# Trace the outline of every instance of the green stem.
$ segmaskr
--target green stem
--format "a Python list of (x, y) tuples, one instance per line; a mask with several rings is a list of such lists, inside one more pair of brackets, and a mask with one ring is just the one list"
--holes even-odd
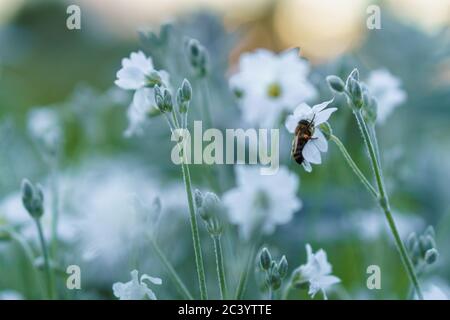
[(51, 252), (53, 260), (56, 261), (58, 242), (58, 237), (57, 232), (59, 213), (59, 204), (58, 177), (58, 173), (57, 156), (54, 156), (55, 159), (52, 160), (51, 177), (51, 181), (52, 203), (52, 216), (51, 233), (52, 231), (51, 240)]
[(224, 263), (223, 258), (222, 247), (221, 243), (220, 236), (213, 236), (214, 247), (215, 253), (218, 280), (219, 284), (221, 299), (223, 300), (227, 298), (226, 278), (225, 275)]
[[(11, 228), (5, 228), (7, 227), (3, 228), (0, 228), (0, 231), (6, 232), (12, 240), (16, 242), (20, 247), (24, 253), (31, 269), (34, 277), (39, 284), (39, 286), (40, 290), (44, 290), (41, 279), (39, 278), (38, 274), (34, 265), (34, 256), (33, 252), (31, 248), (25, 239), (18, 233)], [(43, 295), (46, 295), (45, 291), (42, 291)]]
[(372, 195), (376, 198), (378, 198), (378, 194), (374, 187), (371, 184), (367, 179), (353, 160), (352, 158), (343, 144), (337, 136), (331, 135), (330, 139), (336, 144), (351, 168), (356, 175), (365, 186)]
[(236, 290), (235, 299), (238, 300), (242, 300), (244, 296), (246, 289), (248, 277), (250, 270), (252, 264), (254, 260), (254, 256), (256, 251), (256, 245), (255, 245), (250, 248), (248, 257), (244, 267), (244, 269), (239, 280), (238, 286)]
[(283, 291), (281, 298), (283, 300), (287, 300), (289, 296), (290, 292), (292, 288), (291, 281), (293, 280), (290, 280), (288, 284)]
[(375, 147), (374, 146), (367, 126), (359, 110), (355, 110), (354, 113), (363, 136), (369, 155), (379, 191), (379, 197), (378, 201), (380, 206), (385, 214), (387, 220), (392, 234), (393, 234), (396, 245), (405, 268), (420, 300), (423, 300), (423, 297), (415, 270), (400, 236), (391, 211), (388, 197), (384, 186), (381, 169)]
[(151, 239), (151, 243), (154, 250), (158, 256), (160, 260), (165, 267), (167, 269), (172, 280), (177, 287), (178, 290), (184, 297), (185, 298), (189, 300), (193, 300), (193, 297), (185, 285), (172, 265), (168, 260), (167, 258), (161, 250), (159, 246), (154, 239)]
[[(183, 151), (182, 171), (183, 179), (185, 187), (188, 203), (192, 236), (195, 257), (196, 269), (197, 270), (201, 299), (206, 301), (207, 297), (207, 291), (205, 274), (199, 232), (192, 191), (190, 172), (185, 153)], [(177, 128), (180, 128), (178, 118), (176, 115), (176, 111), (172, 112), (173, 119)]]
[(40, 219), (35, 219), (35, 220), (38, 231), (39, 237), (40, 242), (44, 259), (44, 265), (46, 276), (48, 295), (49, 299), (55, 299), (54, 283), (53, 274), (50, 267), (50, 263), (47, 245), (44, 236)]

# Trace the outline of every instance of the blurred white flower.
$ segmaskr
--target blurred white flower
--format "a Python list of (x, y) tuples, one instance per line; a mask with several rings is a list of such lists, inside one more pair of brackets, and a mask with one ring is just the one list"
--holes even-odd
[(338, 109), (336, 108), (330, 108), (326, 109), (332, 100), (313, 106), (312, 108), (305, 103), (301, 103), (294, 111), (293, 114), (288, 116), (286, 120), (285, 125), (288, 131), (295, 134), (295, 131), (300, 121), (305, 120), (313, 123), (311, 124), (313, 133), (312, 139), (307, 142), (304, 147), (302, 153), (304, 159), (302, 165), (307, 172), (311, 172), (312, 170), (311, 163), (316, 164), (321, 164), (321, 152), (327, 152), (328, 148), (328, 143), (325, 137), (319, 128), (320, 125), (328, 120), (332, 113)]
[(307, 78), (309, 71), (309, 64), (300, 58), (297, 49), (285, 51), (279, 54), (263, 49), (259, 49), (251, 53), (245, 53), (241, 55), (239, 63), (239, 72), (233, 75), (230, 79), (230, 87), (236, 93), (239, 98), (239, 104), (242, 111), (244, 120), (250, 124), (268, 128), (276, 126), (280, 118), (284, 111), (292, 111), (298, 104), (315, 98), (317, 94), (316, 90)]
[[(81, 258), (87, 263), (92, 263), (95, 269), (110, 268), (120, 269), (126, 265), (128, 259), (146, 244), (147, 234), (153, 230), (158, 221), (157, 216), (153, 216), (154, 205), (153, 201), (156, 197), (160, 197), (164, 213), (171, 215), (171, 227), (176, 228), (177, 216), (180, 220), (184, 217), (176, 212), (183, 212), (186, 206), (184, 198), (179, 197), (181, 185), (168, 185), (162, 186), (157, 178), (146, 173), (139, 164), (128, 161), (109, 161), (109, 166), (103, 159), (89, 163), (72, 173), (65, 183), (69, 200), (68, 206), (77, 218), (73, 224), (75, 228), (78, 239), (77, 243)], [(158, 224), (157, 231), (161, 231), (162, 225)], [(103, 282), (109, 279), (101, 279)], [(163, 233), (158, 233), (163, 237)], [(96, 280), (100, 280), (98, 275)]]
[(12, 290), (3, 290), (5, 291), (0, 291), (0, 300), (23, 300), (24, 298), (19, 292)]
[[(360, 238), (367, 241), (373, 241), (390, 233), (389, 227), (383, 214), (379, 210), (373, 209), (375, 210), (363, 210), (357, 211), (351, 214), (350, 217), (345, 217), (345, 221), (350, 221), (349, 225), (350, 225), (353, 231), (357, 233)], [(423, 219), (416, 215), (394, 212), (395, 221), (401, 237), (405, 238), (412, 232), (424, 228), (425, 224)]]
[(122, 59), (122, 68), (117, 72), (115, 84), (121, 88), (127, 90), (135, 90), (132, 102), (128, 109), (127, 114), (129, 122), (129, 126), (125, 132), (125, 136), (129, 137), (133, 135), (138, 135), (142, 134), (142, 127), (150, 112), (157, 107), (154, 97), (154, 90), (149, 85), (152, 80), (150, 77), (154, 74), (159, 77), (162, 83), (161, 85), (169, 88), (169, 74), (163, 70), (156, 71), (151, 58), (147, 56), (141, 51), (131, 53), (129, 58)]
[(33, 108), (28, 115), (28, 120), (27, 124), (30, 135), (45, 147), (53, 150), (57, 145), (62, 137), (62, 133), (60, 121), (57, 112), (53, 109), (45, 107), (41, 107), (37, 108)]
[[(34, 221), (24, 207), (22, 203), (21, 192), (14, 192), (1, 200), (0, 205), (0, 221), (16, 228), (20, 229), (22, 235), (28, 240), (34, 242), (38, 242), (38, 235)], [(73, 220), (63, 212), (60, 211), (60, 216), (58, 222), (58, 229), (57, 231), (59, 240), (64, 243), (72, 243), (75, 239), (75, 230)], [(41, 219), (44, 235), (47, 240), (50, 240), (51, 236), (51, 226), (52, 222), (51, 205), (51, 193), (44, 188), (44, 214)]]
[[(425, 300), (449, 300), (449, 299), (443, 290), (442, 290), (438, 287), (435, 285), (431, 285), (425, 290), (423, 290), (423, 295)], [(417, 297), (416, 295), (416, 299), (417, 301)]]
[(157, 299), (154, 293), (143, 280), (147, 280), (151, 283), (157, 285), (161, 285), (163, 281), (159, 278), (151, 277), (145, 274), (138, 278), (138, 271), (134, 269), (131, 273), (131, 281), (124, 283), (118, 282), (113, 284), (113, 292), (115, 296), (121, 300), (143, 300), (147, 298), (153, 300), (157, 300)]
[(332, 269), (331, 264), (327, 261), (327, 257), (326, 253), (322, 248), (315, 253), (312, 252), (312, 247), (308, 244), (306, 245), (307, 257), (307, 263), (297, 268), (294, 272), (301, 282), (309, 282), (309, 289), (308, 293), (313, 297), (318, 291), (322, 291), (325, 300), (327, 299), (326, 292), (327, 289), (334, 284), (338, 283), (341, 281), (338, 277), (331, 275)]
[(276, 174), (268, 176), (261, 175), (258, 167), (242, 166), (238, 166), (236, 170), (237, 187), (228, 191), (223, 196), (223, 202), (227, 209), (230, 221), (239, 226), (241, 236), (247, 240), (253, 231), (261, 229), (262, 233), (271, 234), (275, 229), (276, 225), (287, 224), (292, 218), (295, 211), (299, 210), (302, 206), (302, 201), (295, 196), (299, 185), (298, 177), (282, 166)]
[(383, 69), (379, 69), (371, 72), (366, 82), (366, 84), (371, 94), (376, 98), (377, 104), (377, 121), (381, 124), (383, 124), (387, 118), (394, 110), (397, 107), (406, 101), (407, 96), (405, 91), (401, 89), (401, 81), (390, 73), (388, 70)]

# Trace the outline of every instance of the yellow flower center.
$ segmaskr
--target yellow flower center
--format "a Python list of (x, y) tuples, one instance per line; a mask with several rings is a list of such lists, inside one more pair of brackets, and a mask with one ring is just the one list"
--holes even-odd
[(277, 83), (273, 83), (268, 86), (267, 93), (270, 98), (277, 98), (281, 95), (282, 91), (282, 90), (281, 86)]

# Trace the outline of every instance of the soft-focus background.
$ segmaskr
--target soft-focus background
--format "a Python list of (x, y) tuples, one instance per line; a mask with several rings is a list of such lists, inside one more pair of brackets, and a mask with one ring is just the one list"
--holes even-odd
[[(79, 264), (82, 270), (82, 290), (68, 292), (64, 298), (113, 299), (111, 287), (114, 282), (127, 280), (138, 255), (141, 272), (166, 279), (163, 269), (152, 251), (143, 244), (129, 199), (134, 193), (148, 199), (160, 195), (163, 205), (160, 239), (164, 251), (190, 287), (196, 287), (184, 191), (181, 184), (179, 168), (171, 163), (168, 130), (162, 121), (152, 122), (142, 137), (127, 139), (122, 136), (127, 126), (126, 109), (132, 96), (117, 89), (113, 83), (122, 58), (141, 47), (136, 30), (146, 28), (157, 30), (161, 24), (173, 23), (175, 37), (191, 36), (199, 39), (210, 52), (213, 74), (210, 85), (213, 98), (212, 112), (220, 128), (234, 128), (240, 119), (236, 102), (228, 87), (227, 78), (235, 71), (240, 53), (262, 47), (276, 51), (298, 46), (312, 65), (311, 80), (320, 92), (320, 100), (332, 98), (324, 80), (327, 74), (347, 75), (355, 66), (365, 78), (372, 69), (385, 68), (401, 80), (408, 99), (378, 129), (387, 185), (402, 236), (412, 231), (421, 232), (429, 224), (436, 228), (439, 261), (421, 280), (425, 285), (431, 283), (450, 293), (450, 200), (448, 196), (450, 185), (450, 0), (357, 1), (353, 0), (151, 0), (92, 0), (64, 1), (0, 0), (0, 226), (29, 219), (20, 203), (20, 182), (24, 176), (49, 188), (49, 170), (28, 133), (27, 120), (33, 108), (44, 106), (56, 109), (63, 124), (64, 144), (60, 166), (61, 212), (61, 234), (65, 264)], [(335, 275), (341, 278), (346, 292), (330, 296), (358, 299), (404, 298), (409, 290), (407, 279), (381, 213), (352, 174), (335, 147), (331, 147), (322, 166), (316, 166), (312, 174), (307, 174), (293, 165), (289, 158), (290, 140), (286, 137), (286, 146), (282, 148), (281, 161), (300, 176), (299, 196), (305, 204), (289, 224), (278, 227), (274, 234), (263, 238), (275, 256), (286, 254), (291, 269), (305, 261), (305, 242), (326, 250)], [(14, 291), (26, 299), (39, 298), (40, 292), (21, 249), (15, 242), (0, 241), (0, 292)], [(343, 109), (333, 119), (333, 128), (360, 163), (367, 163), (358, 131), (343, 99), (335, 103)], [(224, 239), (226, 251), (236, 256), (228, 261), (230, 283), (234, 287), (246, 246), (237, 239), (235, 227), (230, 226)], [(378, 264), (382, 270), (382, 290), (366, 289), (366, 266)], [(76, 3), (81, 7), (82, 30), (66, 29), (66, 6)], [(382, 30), (367, 30), (366, 9), (372, 2), (381, 6)], [(192, 168), (195, 185), (204, 190), (211, 189), (200, 165)], [(213, 258), (205, 258), (212, 295), (217, 295)], [(171, 285), (155, 289), (161, 299), (180, 297)], [(248, 297), (260, 297), (257, 280), (251, 276)], [(233, 186), (233, 167), (226, 166), (225, 190)], [(20, 232), (36, 247), (36, 236), (31, 227)], [(212, 246), (204, 233), (205, 256), (212, 257)], [(306, 298), (305, 291), (298, 291), (291, 297)], [(158, 55), (147, 47), (147, 54)]]

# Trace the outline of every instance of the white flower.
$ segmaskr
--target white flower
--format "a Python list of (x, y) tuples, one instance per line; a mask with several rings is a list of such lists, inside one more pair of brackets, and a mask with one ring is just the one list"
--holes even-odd
[[(429, 285), (429, 286), (425, 291), (424, 289), (423, 294), (424, 300), (449, 300), (448, 296), (444, 293), (445, 292), (435, 285)], [(415, 296), (416, 300), (417, 300), (417, 295)]]
[(3, 290), (5, 291), (0, 291), (0, 300), (23, 300), (24, 298), (19, 292), (12, 290)]
[(334, 284), (339, 283), (340, 279), (338, 277), (331, 275), (332, 269), (331, 264), (327, 261), (327, 257), (326, 253), (322, 248), (315, 253), (312, 252), (312, 247), (308, 244), (306, 245), (307, 255), (307, 262), (305, 265), (301, 265), (295, 272), (299, 275), (302, 282), (309, 282), (309, 289), (308, 293), (313, 297), (318, 291), (322, 291), (325, 300), (327, 299), (326, 292), (327, 289)]
[(124, 283), (118, 282), (113, 284), (113, 292), (115, 296), (121, 300), (142, 300), (148, 298), (152, 300), (157, 300), (157, 299), (153, 291), (147, 287), (149, 286), (143, 281), (146, 280), (156, 285), (161, 285), (163, 281), (159, 278), (155, 278), (144, 274), (138, 279), (138, 270), (134, 270), (130, 272), (131, 276), (131, 281)]
[(273, 127), (279, 119), (284, 111), (292, 111), (296, 105), (302, 102), (308, 101), (316, 97), (317, 92), (307, 78), (309, 71), (309, 64), (305, 61), (299, 58), (298, 50), (290, 50), (277, 54), (264, 49), (260, 49), (250, 53), (245, 53), (241, 55), (239, 63), (239, 72), (230, 78), (230, 85), (231, 89), (240, 95), (240, 107), (243, 113), (244, 120), (253, 125), (258, 125), (261, 127)]
[(302, 152), (304, 159), (302, 164), (307, 173), (312, 171), (311, 163), (316, 164), (321, 164), (321, 152), (327, 152), (328, 148), (328, 142), (318, 126), (327, 121), (333, 112), (337, 110), (337, 108), (326, 108), (332, 101), (332, 100), (313, 106), (312, 108), (305, 103), (301, 104), (295, 109), (293, 114), (287, 117), (285, 124), (286, 128), (290, 133), (294, 133), (298, 123), (302, 120), (312, 121), (312, 127), (314, 132), (312, 138), (305, 145)]
[(380, 124), (384, 123), (388, 116), (393, 112), (395, 108), (404, 103), (407, 97), (405, 91), (401, 89), (401, 81), (390, 73), (390, 72), (384, 69), (379, 69), (371, 72), (366, 82), (366, 84), (371, 94), (376, 98), (377, 104), (377, 120)]
[[(156, 108), (156, 103), (154, 97), (154, 92), (153, 88), (148, 87), (149, 76), (155, 71), (151, 57), (146, 57), (142, 51), (141, 51), (131, 53), (129, 58), (122, 59), (122, 68), (117, 72), (115, 84), (121, 88), (127, 90), (133, 90), (135, 91), (132, 102), (128, 109), (127, 114), (129, 122), (129, 126), (125, 132), (125, 136), (129, 137), (135, 134), (142, 134), (142, 127), (149, 114), (153, 108)], [(169, 77), (168, 73), (161, 69), (158, 73), (162, 82), (162, 86), (169, 87)]]
[(237, 187), (226, 192), (223, 197), (223, 202), (227, 209), (230, 221), (239, 226), (241, 236), (247, 240), (255, 229), (261, 229), (262, 232), (268, 234), (273, 232), (276, 225), (286, 224), (291, 220), (295, 211), (299, 210), (302, 206), (302, 202), (296, 197), (296, 192), (299, 184), (298, 177), (282, 167), (275, 175), (267, 176), (260, 175), (259, 167), (239, 166), (236, 170)]
[(54, 148), (59, 142), (61, 138), (62, 133), (59, 119), (57, 114), (55, 110), (49, 108), (43, 107), (38, 108), (34, 108), (29, 112), (28, 117), (28, 130), (31, 136), (38, 141), (44, 144), (45, 147), (50, 148)]

